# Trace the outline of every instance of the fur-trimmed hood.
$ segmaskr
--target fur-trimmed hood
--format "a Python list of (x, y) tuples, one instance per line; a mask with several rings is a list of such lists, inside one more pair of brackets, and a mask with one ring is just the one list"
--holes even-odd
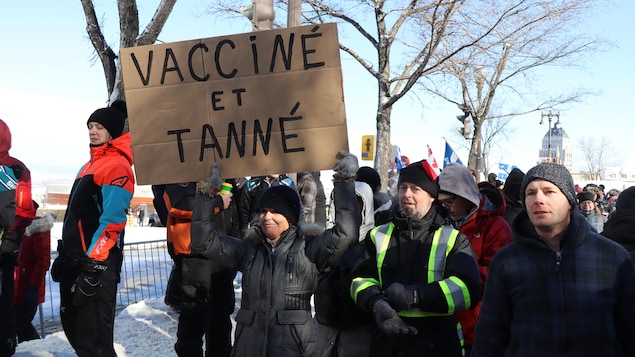
[(46, 214), (41, 217), (36, 217), (28, 227), (26, 228), (25, 233), (26, 236), (30, 236), (37, 233), (49, 232), (53, 228), (55, 219), (51, 214)]

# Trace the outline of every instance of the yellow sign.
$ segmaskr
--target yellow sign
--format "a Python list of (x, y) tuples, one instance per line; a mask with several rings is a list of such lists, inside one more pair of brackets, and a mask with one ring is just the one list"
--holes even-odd
[(372, 135), (366, 135), (362, 136), (362, 147), (361, 154), (362, 152), (361, 159), (364, 160), (370, 160), (370, 161), (374, 160), (374, 136)]

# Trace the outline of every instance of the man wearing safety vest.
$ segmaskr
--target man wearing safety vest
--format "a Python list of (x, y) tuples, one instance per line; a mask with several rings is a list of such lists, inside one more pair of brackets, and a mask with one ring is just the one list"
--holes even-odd
[(439, 190), (437, 175), (426, 160), (409, 165), (401, 170), (398, 185), (399, 211), (390, 223), (376, 227), (370, 231), (366, 240), (366, 254), (358, 263), (352, 272), (351, 295), (357, 305), (373, 314), (376, 322), (371, 351), (372, 356), (440, 356), (445, 357), (460, 356), (464, 354), (461, 328), (454, 313), (475, 306), (480, 299), (480, 276), (474, 253), (465, 235), (448, 225), (443, 225), (443, 217), (438, 213), (435, 204)]

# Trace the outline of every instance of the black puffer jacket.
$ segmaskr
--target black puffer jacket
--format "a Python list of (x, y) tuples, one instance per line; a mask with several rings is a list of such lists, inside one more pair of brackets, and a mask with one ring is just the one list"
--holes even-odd
[(607, 221), (604, 225), (604, 228), (601, 235), (609, 238), (622, 245), (626, 249), (627, 249), (632, 260), (635, 262), (635, 209), (631, 210), (615, 210), (609, 217)]
[(248, 238), (242, 239), (217, 234), (212, 219), (215, 208), (223, 205), (221, 197), (211, 197), (196, 193), (192, 223), (192, 253), (202, 255), (209, 259), (242, 272), (242, 291), (241, 308), (236, 317), (237, 324), (233, 352), (233, 356), (318, 356), (317, 343), (310, 308), (310, 299), (316, 288), (318, 273), (340, 257), (349, 246), (358, 241), (358, 230), (360, 222), (353, 182), (338, 182), (334, 184), (336, 208), (336, 223), (334, 227), (318, 235), (302, 231), (294, 226), (285, 231), (273, 250), (258, 228)]

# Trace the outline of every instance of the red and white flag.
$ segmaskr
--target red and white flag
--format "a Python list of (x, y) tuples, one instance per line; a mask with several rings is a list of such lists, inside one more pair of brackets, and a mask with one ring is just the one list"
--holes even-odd
[(427, 144), (428, 152), (428, 156), (427, 160), (424, 160), (422, 164), (424, 169), (426, 173), (432, 180), (436, 180), (440, 173), (440, 169), (432, 152), (431, 148)]

